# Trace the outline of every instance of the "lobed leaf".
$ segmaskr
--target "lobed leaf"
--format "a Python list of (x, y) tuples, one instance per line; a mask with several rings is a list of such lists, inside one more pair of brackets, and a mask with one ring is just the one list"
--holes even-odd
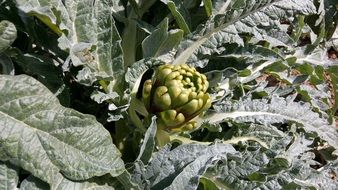
[(244, 1), (238, 0), (233, 3), (232, 4), (231, 8), (227, 8), (226, 12), (214, 16), (201, 26), (194, 32), (189, 35), (179, 45), (174, 64), (183, 63), (193, 64), (195, 66), (204, 67), (208, 61), (204, 56), (222, 53), (223, 45), (227, 43), (236, 43), (243, 46), (243, 40), (240, 35), (240, 34), (244, 33), (252, 35), (257, 40), (263, 40), (267, 41), (273, 45), (285, 45), (286, 42), (290, 40), (285, 29), (282, 28), (280, 22), (282, 18), (289, 18), (296, 14), (306, 14), (315, 13), (316, 9), (312, 0), (307, 0), (303, 1), (289, 0), (280, 1), (276, 0), (254, 0)]
[(188, 144), (181, 145), (171, 151), (169, 145), (163, 147), (160, 151), (155, 153), (150, 163), (146, 167), (140, 162), (135, 163), (134, 170), (132, 174), (132, 179), (144, 189), (197, 189), (199, 179), (206, 170), (209, 167), (216, 161), (222, 158), (225, 158), (230, 155), (236, 155), (237, 153), (235, 149), (231, 145), (216, 143), (214, 145), (206, 146), (208, 145)]
[[(332, 178), (329, 173), (333, 171), (330, 168), (335, 164), (329, 164), (325, 166), (320, 170), (316, 170), (310, 167), (310, 164), (312, 160), (301, 153), (289, 152), (294, 158), (294, 159), (288, 161), (282, 157), (269, 157), (267, 152), (257, 150), (249, 151), (247, 150), (242, 153), (242, 157), (234, 158), (231, 160), (224, 160), (214, 167), (209, 169), (204, 176), (215, 184), (218, 188), (225, 189), (255, 189), (259, 190), (282, 189), (296, 189), (300, 188), (317, 189), (336, 189), (338, 184), (336, 179)], [(295, 148), (299, 145), (300, 142), (296, 142)]]
[(295, 123), (309, 133), (314, 133), (334, 147), (338, 147), (338, 143), (336, 140), (338, 137), (338, 133), (334, 126), (330, 125), (327, 118), (322, 117), (317, 113), (312, 110), (310, 104), (301, 102), (294, 102), (292, 98), (283, 99), (279, 97), (273, 96), (270, 101), (264, 100), (252, 99), (241, 100), (237, 102), (226, 101), (214, 106), (215, 111), (211, 111), (203, 118), (211, 123), (220, 123), (227, 120), (232, 120), (236, 122), (249, 122), (267, 125), (267, 124), (284, 123)]

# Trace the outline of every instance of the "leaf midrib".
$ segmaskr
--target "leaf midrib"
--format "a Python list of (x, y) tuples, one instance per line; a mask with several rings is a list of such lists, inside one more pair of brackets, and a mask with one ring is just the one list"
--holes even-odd
[[(43, 146), (40, 139), (38, 134), (37, 133), (37, 132), (41, 132), (42, 133), (47, 134), (47, 136), (50, 136), (57, 139), (60, 143), (64, 144), (76, 150), (78, 150), (86, 155), (86, 156), (94, 158), (95, 157), (94, 156), (87, 153), (82, 150), (75, 147), (61, 140), (47, 132), (29, 125), (26, 123), (12, 116), (7, 114), (2, 111), (0, 111), (0, 116), (3, 115), (6, 117), (11, 118), (13, 120), (22, 124), (21, 126), (25, 127), (25, 126), (32, 130), (32, 131), (37, 137), (40, 141), (40, 144), (42, 148)], [(45, 153), (47, 155), (48, 159), (49, 157), (45, 149), (43, 148)], [(51, 160), (50, 158), (51, 163), (54, 163)], [(57, 166), (53, 164), (54, 166), (58, 168)], [(100, 168), (102, 168), (101, 165)], [(96, 159), (92, 159), (94, 160)]]
[(303, 120), (288, 116), (277, 113), (268, 112), (256, 111), (232, 111), (234, 112), (220, 113), (215, 113), (211, 115), (206, 117), (205, 120), (209, 120), (209, 122), (214, 123), (219, 123), (229, 118), (236, 118), (249, 116), (253, 116), (266, 115), (278, 117), (288, 120), (298, 122), (296, 123), (302, 124), (305, 126), (311, 126), (317, 129), (319, 129), (319, 127), (317, 127)]
[[(180, 54), (173, 62), (173, 64), (185, 63), (188, 59), (196, 50), (201, 45), (209, 39), (213, 34), (218, 32), (227, 27), (243, 19), (251, 14), (252, 14), (259, 11), (260, 10), (277, 2), (282, 0), (272, 0), (272, 2), (268, 3), (265, 5), (258, 8), (251, 12), (248, 12), (242, 15), (235, 19), (231, 20), (231, 21), (213, 29), (209, 32), (196, 41), (189, 45), (189, 47), (187, 48), (182, 52)], [(186, 54), (190, 55), (188, 56), (184, 55)], [(191, 33), (195, 35), (197, 34), (193, 33)]]

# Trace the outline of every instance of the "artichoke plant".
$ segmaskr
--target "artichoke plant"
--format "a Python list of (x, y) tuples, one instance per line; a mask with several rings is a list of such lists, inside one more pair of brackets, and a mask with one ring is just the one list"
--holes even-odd
[(148, 112), (158, 116), (158, 122), (159, 126), (168, 131), (178, 131), (191, 130), (196, 127), (196, 122), (191, 119), (193, 119), (211, 106), (211, 100), (207, 91), (209, 84), (205, 75), (199, 73), (196, 69), (185, 64), (173, 65), (166, 64), (158, 67), (152, 79), (146, 80), (143, 85), (142, 96), (142, 100)]

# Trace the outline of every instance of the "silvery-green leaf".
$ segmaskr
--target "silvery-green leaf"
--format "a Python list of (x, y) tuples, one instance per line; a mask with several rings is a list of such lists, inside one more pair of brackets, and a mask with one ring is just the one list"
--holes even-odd
[[(310, 164), (312, 160), (306, 157), (300, 156), (300, 153), (286, 150), (287, 156), (294, 159), (288, 160), (280, 156), (271, 157), (263, 150), (242, 151), (241, 157), (234, 157), (230, 160), (224, 160), (208, 170), (204, 176), (208, 179), (214, 182), (216, 186), (222, 189), (255, 189), (259, 190), (282, 189), (296, 189), (300, 188), (315, 189), (336, 189), (338, 184), (336, 179), (332, 179), (329, 173), (333, 171), (331, 167), (338, 163), (329, 164), (318, 170), (311, 168)], [(294, 142), (295, 147), (302, 145), (301, 142)], [(298, 148), (301, 152), (305, 151)], [(286, 144), (284, 148), (288, 149)]]
[(15, 166), (7, 162), (4, 162), (0, 161), (0, 189), (5, 190), (15, 190), (18, 184), (19, 180), (18, 168)]
[(92, 99), (97, 102), (100, 103), (102, 103), (107, 100), (113, 100), (118, 97), (120, 96), (115, 92), (111, 92), (113, 93), (108, 94), (98, 91), (94, 91), (91, 95), (91, 99)]
[[(117, 80), (121, 80), (124, 70), (120, 36), (115, 26), (115, 23), (112, 17), (113, 0), (93, 1), (89, 0), (83, 1), (75, 1), (67, 0), (62, 3), (56, 0), (48, 0), (47, 2), (39, 0), (28, 1), (26, 0), (17, 0), (18, 7), (26, 13), (35, 16), (45, 23), (55, 32), (60, 35), (59, 42), (59, 47), (64, 50), (69, 51), (72, 62), (75, 66), (82, 65), (90, 69), (90, 71), (95, 78), (106, 79), (113, 82), (112, 88), (118, 88)], [(82, 76), (77, 76), (80, 78), (86, 78)]]
[(316, 10), (312, 0), (307, 0), (302, 1), (290, 0), (279, 1), (275, 0), (254, 0), (244, 1), (238, 0), (232, 4), (232, 7), (222, 14), (219, 14), (212, 17), (204, 24), (199, 27), (196, 31), (187, 36), (185, 40), (182, 41), (178, 48), (178, 52), (175, 59), (174, 64), (186, 62), (195, 66), (203, 67), (208, 60), (203, 57), (207, 55), (218, 54), (222, 53), (222, 46), (226, 43), (236, 43), (243, 45), (243, 40), (240, 36), (241, 33), (247, 33), (253, 35), (254, 39), (267, 41), (273, 45), (285, 45), (290, 40), (288, 36), (285, 28), (281, 27), (280, 20), (283, 18), (289, 18), (296, 14), (307, 14), (314, 13)]
[(178, 45), (178, 44), (181, 40), (183, 36), (183, 34), (182, 30), (172, 30), (168, 31), (168, 19), (164, 19), (159, 25), (156, 30), (155, 30), (147, 37), (146, 37), (142, 43), (143, 56), (144, 58), (153, 57), (157, 57), (161, 55), (165, 54), (169, 52)]
[[(114, 188), (104, 183), (102, 184), (98, 178), (94, 178), (88, 181), (81, 181), (75, 182), (77, 181), (72, 181), (66, 178), (62, 178), (62, 180), (55, 186), (50, 189), (55, 190), (114, 190)], [(32, 176), (30, 176), (24, 180), (22, 182), (20, 186), (20, 190), (44, 190), (49, 189), (49, 185), (38, 178), (35, 177), (31, 175)]]
[(45, 182), (40, 180), (40, 179), (35, 177), (31, 175), (29, 176), (21, 182), (20, 186), (20, 190), (38, 190), (51, 189), (49, 185)]
[(4, 20), (0, 21), (0, 53), (4, 51), (6, 49), (13, 43), (17, 36), (17, 32), (16, 28), (14, 24), (8, 21)]
[(300, 85), (298, 88), (298, 92), (302, 95), (302, 99), (306, 101), (311, 103), (312, 105), (320, 110), (324, 111), (329, 109), (330, 108), (328, 104), (324, 102), (331, 97), (330, 93), (328, 86), (324, 85), (311, 86), (309, 85)]
[(158, 152), (154, 154), (152, 159), (148, 166), (146, 167), (141, 164), (136, 164), (134, 171), (133, 178), (137, 183), (145, 188), (160, 189), (196, 189), (198, 184), (199, 179), (205, 171), (213, 162), (231, 155), (233, 156), (237, 154), (236, 150), (231, 145), (216, 143), (211, 146), (195, 144), (187, 144), (181, 145), (170, 151), (170, 146), (166, 146)]
[(82, 180), (108, 173), (118, 175), (124, 171), (124, 165), (119, 152), (112, 142), (110, 134), (104, 128), (93, 116), (83, 114), (77, 111), (61, 106), (56, 97), (45, 87), (34, 78), (23, 75), (18, 76), (0, 75), (0, 153), (0, 160), (4, 161), (8, 161), (12, 164), (19, 166), (30, 172), (35, 176), (50, 184), (52, 187), (58, 184), (58, 181), (62, 178), (61, 173), (71, 179), (78, 180)]
[(141, 160), (144, 164), (147, 164), (149, 160), (150, 160), (155, 147), (156, 141), (156, 132), (157, 130), (156, 117), (154, 116), (150, 125), (145, 134), (145, 136), (143, 142), (141, 146), (139, 155), (137, 159), (137, 160)]
[[(287, 135), (282, 132), (283, 131), (278, 130), (276, 126), (270, 125), (250, 124), (235, 124), (232, 127), (231, 133), (235, 133), (232, 137), (250, 136), (255, 137), (264, 141), (268, 143), (269, 147), (279, 146), (278, 145), (279, 141), (284, 138), (287, 138)], [(225, 133), (225, 137), (220, 134), (219, 138), (224, 140), (226, 136), (227, 138), (227, 133)]]
[(323, 66), (325, 67), (337, 64), (337, 61), (330, 60), (327, 55), (327, 50), (319, 47), (315, 49), (309, 54), (306, 53), (304, 48), (297, 48), (293, 55), (287, 57), (295, 57), (297, 58), (296, 63), (301, 64), (305, 64), (307, 63), (316, 66)]
[(294, 102), (293, 98), (284, 99), (279, 97), (274, 96), (269, 100), (247, 99), (234, 102), (226, 101), (214, 106), (215, 111), (209, 111), (204, 119), (212, 123), (220, 123), (227, 120), (233, 120), (237, 122), (249, 122), (263, 124), (288, 123), (292, 122), (303, 128), (306, 132), (315, 134), (323, 140), (327, 141), (332, 147), (338, 147), (338, 143), (336, 139), (338, 138), (338, 133), (333, 125), (329, 124), (328, 119), (321, 116), (317, 113), (313, 111), (309, 103), (299, 102)]
[[(62, 30), (67, 29), (68, 29), (70, 23), (67, 17), (69, 16), (63, 3), (61, 3), (57, 0), (50, 0), (46, 1), (36, 0), (16, 0), (16, 3), (19, 9), (28, 14), (32, 16), (36, 16), (38, 18), (51, 29), (57, 34), (60, 35), (62, 34)], [(62, 14), (58, 14), (53, 8), (60, 10)]]
[(234, 3), (234, 1), (226, 0), (215, 0), (213, 1), (212, 2), (212, 12), (214, 15), (218, 14), (222, 14), (226, 12), (228, 8), (232, 6), (231, 3)]
[(115, 188), (119, 190), (119, 189), (123, 190), (121, 189), (126, 189), (141, 190), (139, 186), (137, 185), (139, 184), (134, 183), (131, 178), (132, 177), (130, 173), (128, 171), (124, 171), (121, 175), (117, 176), (118, 182), (122, 184), (123, 185), (122, 187), (119, 185), (114, 185)]

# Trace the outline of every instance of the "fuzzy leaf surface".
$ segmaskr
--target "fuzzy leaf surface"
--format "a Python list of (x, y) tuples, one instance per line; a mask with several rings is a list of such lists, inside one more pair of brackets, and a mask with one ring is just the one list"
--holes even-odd
[(273, 96), (270, 101), (262, 99), (263, 100), (253, 100), (247, 99), (236, 102), (226, 101), (214, 107), (216, 111), (210, 111), (205, 119), (212, 123), (220, 123), (227, 120), (232, 120), (236, 122), (246, 122), (264, 124), (288, 123), (290, 122), (295, 123), (303, 128), (307, 133), (314, 133), (334, 147), (338, 147), (338, 143), (336, 139), (338, 138), (338, 133), (334, 126), (329, 123), (327, 118), (322, 117), (317, 113), (313, 111), (309, 103), (299, 102), (294, 102), (292, 96), (286, 99), (275, 96)]
[(7, 162), (4, 162), (0, 161), (0, 189), (5, 190), (11, 190), (16, 189), (17, 186), (19, 181), (18, 168), (11, 164)]
[(201, 25), (197, 30), (186, 37), (179, 46), (174, 63), (177, 64), (186, 62), (195, 66), (204, 67), (208, 60), (203, 57), (205, 56), (222, 53), (224, 43), (237, 43), (242, 46), (244, 42), (240, 35), (243, 33), (251, 34), (257, 40), (263, 40), (268, 41), (273, 45), (284, 45), (290, 40), (286, 32), (288, 32), (280, 26), (280, 22), (282, 18), (289, 18), (296, 14), (308, 14), (317, 12), (312, 0), (299, 1), (293, 0), (285, 0), (281, 1), (275, 0), (253, 0), (245, 1), (237, 0), (231, 4), (231, 8), (228, 8), (224, 13), (215, 15), (204, 24)]
[(61, 106), (58, 100), (49, 90), (36, 80), (30, 77), (23, 75), (16, 76), (0, 75), (0, 156), (0, 160), (4, 161), (8, 161), (13, 164), (19, 166), (53, 186), (62, 178), (61, 173), (71, 179), (76, 180), (82, 180), (108, 173), (118, 175), (123, 172), (124, 168), (123, 162), (120, 157), (120, 153), (114, 145), (108, 132), (97, 122), (93, 116), (83, 114), (71, 109)]

